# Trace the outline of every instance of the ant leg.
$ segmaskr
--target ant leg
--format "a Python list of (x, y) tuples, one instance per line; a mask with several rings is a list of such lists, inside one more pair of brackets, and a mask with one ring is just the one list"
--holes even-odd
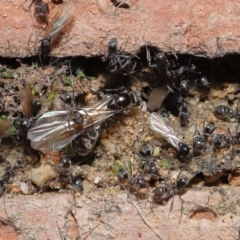
[(149, 49), (148, 49), (146, 45), (146, 57), (148, 62), (148, 66), (152, 68), (157, 68), (157, 64), (151, 64), (151, 57)]
[(34, 0), (32, 0), (31, 4), (29, 6), (27, 10), (25, 7), (22, 6), (29, 0), (25, 0), (25, 2), (20, 5), (19, 8), (19, 9), (22, 8), (25, 10), (23, 11), (30, 11), (30, 9), (34, 2)]
[(3, 196), (4, 210), (6, 214), (7, 216), (8, 214), (6, 208), (5, 202), (6, 192), (6, 187), (3, 194)]
[(179, 197), (181, 200), (181, 213), (178, 225), (180, 224), (182, 218), (183, 212), (183, 208), (184, 210), (183, 205), (184, 202), (183, 199), (179, 196)]
[(174, 197), (174, 193), (172, 193), (172, 199), (169, 211), (168, 218), (170, 217), (170, 213), (171, 213), (173, 207)]

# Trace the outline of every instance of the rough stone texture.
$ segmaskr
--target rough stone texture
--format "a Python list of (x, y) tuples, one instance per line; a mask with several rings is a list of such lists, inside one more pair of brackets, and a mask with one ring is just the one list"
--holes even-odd
[[(159, 239), (144, 223), (124, 192), (120, 192), (114, 195), (110, 188), (105, 190), (97, 189), (91, 193), (75, 196), (75, 201), (72, 194), (62, 193), (37, 195), (33, 196), (6, 196), (6, 215), (3, 204), (0, 205), (1, 226), (0, 227), (0, 239), (17, 239), (15, 235), (18, 235), (18, 240), (43, 239), (121, 239), (129, 240), (132, 239)], [(179, 223), (181, 215), (181, 206), (182, 202), (178, 196), (174, 198), (172, 210), (168, 218), (171, 200), (164, 206), (154, 206), (151, 211), (149, 202), (145, 201), (134, 201), (136, 205), (148, 223), (161, 238), (165, 240), (178, 239), (186, 240), (197, 239), (238, 239), (240, 222), (239, 209), (237, 202), (240, 196), (239, 190), (235, 188), (213, 187), (207, 191), (199, 190), (197, 191), (191, 190), (182, 195), (183, 203), (183, 208), (181, 222)]]
[[(106, 54), (106, 46), (109, 40), (113, 37), (117, 37), (125, 50), (136, 52), (142, 46), (147, 44), (157, 46), (164, 51), (169, 51), (173, 50), (196, 55), (212, 57), (222, 55), (226, 53), (239, 52), (239, 47), (238, 42), (240, 37), (239, 33), (240, 11), (240, 2), (236, 0), (232, 1), (214, 0), (191, 1), (187, 0), (178, 1), (152, 0), (147, 1), (143, 0), (131, 0), (125, 1), (130, 5), (129, 9), (116, 8), (110, 0), (73, 0), (75, 7), (75, 11), (74, 20), (60, 37), (58, 42), (54, 48), (52, 54), (56, 56), (68, 56), (79, 55), (90, 56), (102, 54)], [(1, 3), (0, 26), (0, 56), (9, 57), (23, 57), (35, 55), (38, 43), (44, 35), (44, 32), (34, 19), (33, 14), (33, 7), (30, 12), (19, 7), (22, 5), (27, 9), (31, 1), (24, 2), (24, 0), (8, 0)], [(51, 18), (56, 10), (56, 6), (51, 5)]]

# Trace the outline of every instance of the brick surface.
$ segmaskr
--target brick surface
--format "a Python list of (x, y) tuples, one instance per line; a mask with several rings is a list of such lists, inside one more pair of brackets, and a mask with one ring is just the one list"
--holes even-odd
[[(0, 206), (0, 217), (1, 222), (0, 233), (0, 237), (6, 236), (6, 239), (16, 239), (16, 233), (19, 240), (38, 239), (122, 239), (130, 240), (131, 239), (160, 239), (144, 223), (136, 209), (127, 198), (125, 192), (121, 192), (113, 194), (113, 191), (100, 189), (97, 189), (91, 193), (74, 196), (70, 193), (45, 193), (41, 195), (27, 196), (6, 196), (6, 215), (2, 203)], [(177, 195), (174, 199), (172, 210), (169, 215), (171, 200), (164, 206), (155, 206), (151, 209), (148, 201), (134, 201), (142, 215), (154, 231), (165, 240), (182, 239), (186, 240), (195, 239), (238, 239), (238, 235), (240, 223), (239, 209), (237, 204), (240, 194), (237, 188), (211, 188), (207, 191), (199, 190), (190, 190), (182, 195), (183, 203)], [(180, 223), (179, 222), (181, 215), (181, 206), (183, 207), (182, 216)]]
[[(184, 0), (180, 1), (148, 0), (135, 0), (127, 1), (131, 7), (127, 9), (116, 8), (109, 0), (73, 0), (75, 6), (74, 19), (60, 36), (54, 48), (52, 54), (56, 56), (67, 56), (80, 55), (89, 56), (106, 54), (106, 46), (109, 40), (113, 37), (117, 37), (121, 46), (128, 51), (137, 52), (142, 45), (150, 44), (158, 47), (164, 51), (169, 51), (174, 50), (179, 52), (211, 57), (222, 55), (231, 52), (239, 52), (240, 5), (239, 1), (210, 0), (194, 1)], [(29, 13), (19, 6), (23, 5), (27, 9), (31, 1), (24, 2), (24, 0), (8, 0), (1, 3), (0, 26), (0, 56), (9, 57), (24, 57), (36, 54), (38, 43), (44, 36), (44, 32), (34, 19), (33, 14), (33, 7)], [(50, 19), (56, 11), (56, 6), (50, 5), (51, 14)]]

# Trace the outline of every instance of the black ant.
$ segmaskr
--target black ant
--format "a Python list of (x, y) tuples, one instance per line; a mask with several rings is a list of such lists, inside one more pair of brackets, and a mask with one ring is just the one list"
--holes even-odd
[(192, 154), (190, 153), (190, 149), (191, 149), (188, 145), (182, 142), (180, 142), (178, 143), (179, 149), (179, 157), (184, 161), (188, 161), (192, 160)]
[(140, 176), (136, 176), (130, 177), (127, 170), (123, 168), (121, 168), (118, 172), (118, 178), (121, 183), (122, 184), (132, 193), (140, 198), (144, 198), (146, 197), (146, 193), (143, 191), (142, 190), (147, 188), (149, 187), (149, 183), (144, 177)]
[[(207, 77), (202, 75), (202, 73), (196, 71), (197, 67), (193, 64), (189, 63), (189, 64), (186, 68), (185, 66), (185, 71), (183, 75), (180, 78), (180, 84), (179, 84), (181, 91), (183, 97), (186, 97), (189, 91), (189, 85), (192, 84), (193, 84), (198, 87), (204, 89), (208, 89), (210, 85), (210, 83)], [(197, 78), (194, 77), (196, 74), (200, 76)]]
[(125, 168), (121, 168), (118, 172), (118, 177), (121, 182), (123, 181), (127, 181), (129, 178), (129, 176), (128, 172)]
[(181, 95), (180, 93), (180, 89), (176, 88), (177, 92), (176, 92), (168, 86), (168, 87), (170, 94), (169, 93), (167, 100), (166, 98), (166, 103), (169, 103), (167, 109), (172, 112), (172, 114), (178, 115), (181, 127), (186, 127), (189, 122), (190, 112), (189, 114), (188, 108), (188, 104), (185, 100)]
[(214, 123), (212, 122), (207, 122), (206, 126), (204, 127), (203, 132), (205, 139), (207, 139), (209, 135), (213, 134), (214, 130), (215, 132), (216, 127)]
[(188, 110), (188, 106), (186, 102), (184, 101), (183, 101), (180, 106), (179, 109), (179, 113), (180, 123), (182, 127), (188, 126), (187, 125), (189, 122), (189, 115), (190, 115)]
[(119, 71), (123, 73), (124, 74), (133, 74), (140, 63), (140, 58), (136, 55), (123, 51), (117, 49), (117, 46), (118, 42), (117, 38), (113, 38), (109, 41), (108, 46), (108, 54), (107, 58), (109, 66), (110, 71), (112, 72)]
[(147, 174), (149, 175), (149, 179), (155, 181), (159, 179), (159, 169), (157, 166), (156, 159), (152, 156), (153, 154), (153, 149), (151, 145), (147, 143), (145, 144), (143, 144), (140, 150), (140, 154), (145, 158), (145, 163), (143, 167), (143, 175)]
[(175, 63), (173, 67), (171, 66), (171, 62), (167, 59), (166, 55), (162, 52), (158, 52), (155, 56), (153, 62), (152, 59), (151, 54), (149, 49), (146, 46), (146, 56), (149, 67), (154, 70), (154, 76), (156, 80), (157, 81), (153, 84), (156, 86), (160, 83), (166, 83), (170, 85), (170, 80), (176, 79), (178, 77), (182, 75), (185, 71), (186, 70), (185, 67), (182, 67), (176, 68)]
[(82, 182), (83, 179), (82, 174), (78, 174), (74, 176), (71, 172), (71, 160), (68, 156), (64, 155), (63, 154), (60, 158), (59, 163), (56, 167), (62, 178), (65, 182), (66, 178), (64, 180), (63, 178), (67, 176), (67, 180), (68, 182), (76, 191), (81, 192), (84, 190)]
[(203, 76), (202, 77), (195, 79), (194, 82), (195, 85), (201, 88), (209, 88), (210, 84), (210, 83), (207, 77)]
[[(28, 8), (30, 10), (31, 7), (34, 6), (34, 16), (39, 23), (42, 24), (46, 24), (48, 27), (48, 19), (49, 11), (49, 7), (48, 3), (45, 2), (41, 0), (32, 0), (32, 1)], [(27, 0), (24, 2), (25, 3)], [(21, 6), (22, 8), (22, 5)]]
[[(151, 202), (157, 204), (165, 205), (168, 201), (171, 197), (172, 198), (171, 207), (170, 205), (169, 215), (170, 215), (173, 205), (174, 198), (175, 194), (184, 193), (185, 189), (184, 188), (189, 184), (190, 180), (188, 177), (183, 177), (179, 178), (179, 175), (176, 181), (177, 182), (172, 182), (171, 178), (170, 181), (171, 182), (164, 181), (159, 184), (161, 185), (154, 189), (153, 194), (151, 198)], [(181, 216), (179, 222), (181, 221), (182, 213), (181, 211)], [(183, 205), (183, 201), (181, 198), (182, 203)]]
[(47, 25), (48, 27), (48, 19), (49, 11), (49, 7), (48, 3), (44, 2), (41, 0), (33, 0), (31, 4), (35, 3), (34, 4), (34, 15), (37, 20), (39, 23), (43, 23)]
[(240, 131), (237, 131), (236, 129), (236, 135), (232, 135), (230, 130), (228, 127), (228, 134), (216, 134), (213, 136), (212, 143), (215, 151), (219, 151), (223, 149), (228, 148), (232, 145), (233, 146), (237, 145), (240, 141)]
[(203, 130), (203, 133), (201, 134), (197, 131), (198, 132), (198, 136), (195, 136), (193, 140), (193, 151), (195, 155), (201, 154), (206, 150), (207, 146), (207, 141), (209, 136), (214, 132), (216, 128), (214, 123), (212, 122), (207, 122), (207, 123)]
[(169, 199), (170, 197), (174, 197), (174, 195), (175, 193), (180, 191), (188, 185), (190, 181), (189, 178), (185, 177), (179, 179), (174, 183), (171, 181), (170, 183), (162, 182), (161, 183), (153, 192), (153, 194), (152, 198), (155, 203), (160, 203), (164, 201)]
[(14, 169), (12, 169), (8, 171), (4, 173), (4, 174), (1, 180), (0, 181), (0, 194), (1, 196), (6, 189), (6, 186), (8, 183), (10, 179), (13, 175), (14, 173)]
[(71, 109), (71, 111), (70, 115), (72, 120), (77, 124), (83, 124), (84, 120), (83, 115), (77, 110), (76, 109), (76, 108), (73, 97), (71, 95), (69, 92), (66, 92), (62, 94), (61, 97), (60, 97), (63, 102), (69, 105), (70, 105)]
[(68, 179), (70, 185), (78, 192), (82, 192), (84, 189), (82, 181), (83, 179), (82, 174), (78, 174), (74, 176), (71, 174), (69, 174)]
[(180, 83), (179, 88), (179, 92), (181, 96), (185, 98), (186, 97), (188, 96), (189, 90), (189, 84), (187, 80), (182, 80)]
[(215, 117), (219, 119), (234, 118), (236, 114), (234, 110), (229, 107), (225, 105), (220, 105), (216, 107), (213, 113), (214, 113)]

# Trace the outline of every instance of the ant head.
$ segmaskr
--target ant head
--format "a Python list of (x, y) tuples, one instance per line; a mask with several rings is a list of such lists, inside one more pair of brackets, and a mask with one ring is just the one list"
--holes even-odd
[(66, 169), (70, 168), (71, 164), (71, 159), (65, 155), (62, 155), (60, 158), (59, 162), (62, 167)]
[(69, 182), (71, 185), (72, 186), (73, 186), (76, 191), (81, 192), (84, 190), (83, 183), (82, 185), (81, 175), (79, 174), (80, 175), (73, 176), (70, 174), (69, 178)]
[(21, 126), (24, 128), (29, 128), (31, 124), (31, 120), (27, 118), (23, 118), (21, 121)]
[(184, 188), (185, 187), (189, 184), (190, 181), (189, 178), (185, 177), (181, 178), (177, 181), (177, 188), (180, 189)]
[(167, 64), (168, 61), (166, 55), (164, 53), (160, 52), (158, 53), (157, 53), (155, 58), (158, 62), (163, 64)]
[(203, 132), (205, 133), (203, 134), (212, 134), (216, 128), (214, 123), (212, 122), (208, 122), (204, 128)]
[(198, 85), (201, 87), (208, 88), (210, 85), (210, 83), (206, 76), (202, 76), (198, 81)]
[(140, 150), (140, 154), (145, 157), (151, 157), (153, 153), (153, 147), (148, 143), (144, 143), (146, 144), (143, 144)]
[(119, 170), (118, 173), (118, 177), (121, 179), (125, 179), (125, 180), (129, 178), (128, 173), (126, 169), (123, 168)]
[(36, 116), (37, 114), (40, 110), (42, 106), (41, 102), (36, 100), (37, 101), (34, 101), (32, 105), (33, 105), (33, 109), (32, 107), (33, 112), (33, 116)]
[(113, 38), (109, 41), (108, 46), (109, 52), (116, 52), (117, 50), (118, 41), (117, 38)]
[(186, 156), (190, 154), (190, 148), (185, 144), (181, 142), (179, 142), (179, 147), (180, 153), (182, 156)]
[(49, 48), (51, 45), (51, 37), (49, 36), (45, 38), (41, 41), (41, 48), (44, 49)]
[(69, 92), (65, 92), (60, 96), (62, 97), (60, 97), (63, 102), (67, 104), (72, 104), (72, 97), (70, 93)]

